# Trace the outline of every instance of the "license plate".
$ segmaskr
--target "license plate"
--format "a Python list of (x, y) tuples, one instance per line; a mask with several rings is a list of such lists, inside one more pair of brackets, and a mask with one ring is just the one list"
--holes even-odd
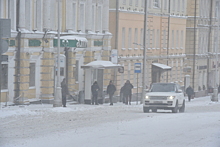
[(154, 103), (164, 103), (161, 101), (154, 101)]

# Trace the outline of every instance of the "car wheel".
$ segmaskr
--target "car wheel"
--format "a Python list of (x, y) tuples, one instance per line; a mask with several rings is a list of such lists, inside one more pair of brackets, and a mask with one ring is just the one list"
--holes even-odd
[(178, 101), (177, 101), (175, 106), (172, 110), (172, 113), (177, 113), (178, 111)]
[(149, 108), (143, 107), (143, 112), (145, 113), (149, 113)]
[(179, 112), (182, 112), (182, 114), (185, 110), (185, 100), (184, 100), (182, 105), (180, 109), (179, 108)]
[(151, 112), (157, 112), (157, 109), (155, 108), (151, 110), (153, 111)]

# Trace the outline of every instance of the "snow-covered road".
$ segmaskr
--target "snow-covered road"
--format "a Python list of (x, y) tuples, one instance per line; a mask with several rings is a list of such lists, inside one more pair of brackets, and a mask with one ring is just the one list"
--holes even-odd
[(136, 105), (136, 102), (129, 106), (118, 103), (113, 106), (106, 104), (97, 106), (91, 105), (69, 105), (65, 108), (54, 108), (50, 105), (32, 105), (21, 108), (17, 106), (2, 108), (0, 111), (0, 146), (3, 147), (89, 147), (87, 146), (96, 147), (146, 147), (144, 146), (153, 147), (220, 147), (220, 103), (216, 103), (210, 102), (210, 97), (205, 97), (203, 98), (198, 98), (186, 103), (186, 112), (174, 114), (169, 111), (160, 111), (157, 113), (143, 113), (142, 109), (142, 105)]

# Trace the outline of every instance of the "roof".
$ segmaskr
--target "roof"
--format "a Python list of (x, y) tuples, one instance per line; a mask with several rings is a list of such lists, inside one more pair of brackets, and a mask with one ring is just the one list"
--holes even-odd
[(159, 68), (166, 70), (171, 70), (171, 67), (164, 64), (158, 63), (153, 63), (151, 64)]
[(96, 61), (93, 61), (85, 65), (81, 66), (81, 68), (117, 68), (122, 66), (119, 64), (114, 64), (110, 61), (107, 61), (100, 60)]

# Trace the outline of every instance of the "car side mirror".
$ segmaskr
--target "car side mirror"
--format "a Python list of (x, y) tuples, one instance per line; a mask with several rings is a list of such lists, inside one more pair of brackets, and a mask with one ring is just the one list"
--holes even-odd
[(179, 90), (178, 88), (177, 93), (182, 93), (183, 92), (180, 88)]

